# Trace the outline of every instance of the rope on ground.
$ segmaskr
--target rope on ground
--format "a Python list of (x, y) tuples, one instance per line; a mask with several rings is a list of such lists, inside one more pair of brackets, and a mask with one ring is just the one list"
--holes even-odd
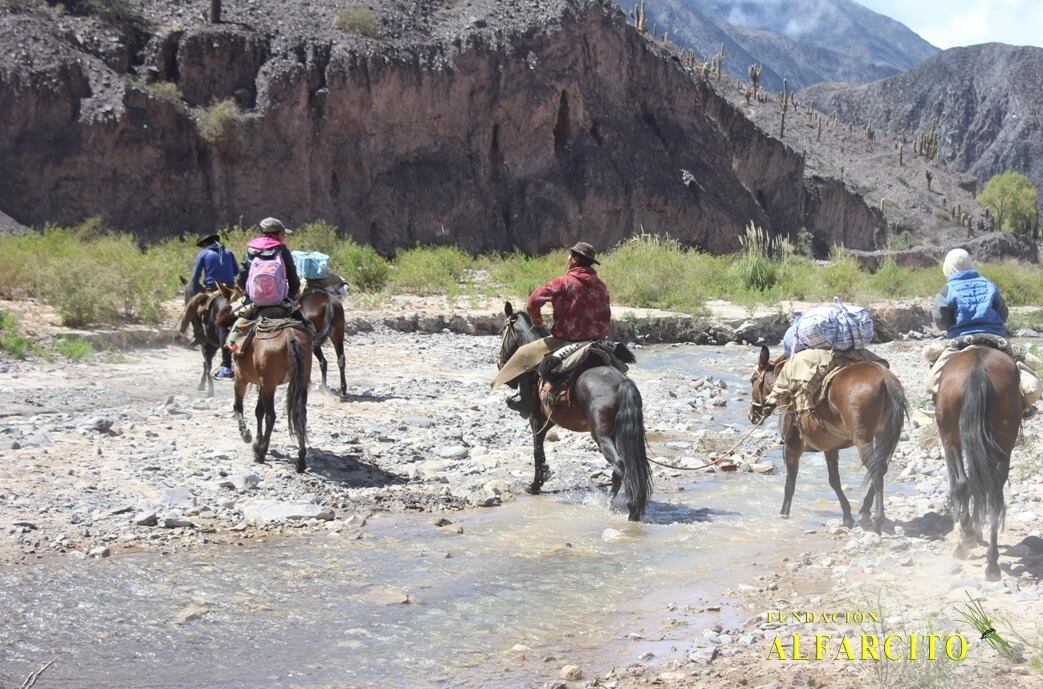
[(704, 469), (716, 465), (721, 458), (728, 456), (735, 452), (769, 416), (764, 416), (747, 431), (730, 449), (723, 453), (715, 460), (698, 467), (686, 467), (670, 465), (648, 458), (648, 461), (659, 466), (675, 470), (688, 471), (695, 471)]
[(41, 668), (30, 674), (20, 686), (20, 689), (32, 689), (45, 671), (58, 660), (55, 658), (44, 664)]

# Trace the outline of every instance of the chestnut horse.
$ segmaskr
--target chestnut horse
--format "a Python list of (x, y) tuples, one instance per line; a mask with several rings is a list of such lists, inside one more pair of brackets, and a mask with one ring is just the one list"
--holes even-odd
[[(842, 489), (838, 469), (839, 450), (855, 446), (867, 471), (863, 484), (866, 491), (860, 510), (860, 520), (864, 529), (874, 503), (873, 528), (879, 535), (884, 522), (883, 499), (883, 479), (900, 438), (907, 411), (907, 403), (901, 383), (889, 369), (874, 362), (857, 362), (845, 366), (831, 381), (824, 400), (814, 410), (816, 419), (805, 419), (802, 424), (791, 410), (782, 412), (779, 425), (784, 442), (784, 459), (787, 471), (783, 505), (780, 513), (784, 518), (789, 516), (801, 456), (805, 449), (824, 452), (829, 481), (841, 504), (844, 526), (854, 526), (850, 505)], [(753, 423), (759, 423), (768, 415), (764, 403), (786, 359), (781, 357), (772, 363), (769, 349), (762, 346), (756, 370), (751, 377), (752, 399), (749, 417)]]
[[(571, 405), (566, 408), (545, 406), (541, 401), (530, 420), (534, 443), (534, 479), (527, 492), (538, 495), (548, 474), (544, 449), (546, 432), (555, 425), (577, 432), (589, 432), (612, 467), (611, 499), (625, 486), (630, 521), (640, 521), (652, 490), (651, 472), (647, 458), (641, 395), (634, 383), (612, 366), (597, 366), (581, 372), (574, 382)], [(497, 366), (501, 369), (520, 346), (548, 336), (549, 332), (542, 326), (534, 326), (526, 313), (514, 311), (509, 301), (505, 306), (506, 321), (502, 334), (501, 348), (497, 358)], [(615, 354), (626, 363), (634, 363), (633, 355), (618, 346)], [(535, 373), (525, 375), (536, 385)]]
[[(290, 435), (297, 440), (298, 448), (295, 468), (299, 474), (306, 469), (307, 401), (311, 367), (312, 336), (303, 326), (283, 328), (269, 333), (256, 333), (239, 354), (232, 356), (235, 377), (233, 410), (244, 442), (251, 443), (251, 434), (246, 425), (243, 404), (247, 386), (252, 384), (258, 386), (258, 398), (255, 410), (257, 429), (253, 447), (255, 461), (263, 462), (267, 455), (276, 416), (275, 399), (276, 388), (287, 383), (287, 418)], [(239, 291), (220, 286), (225, 298), (232, 302), (242, 295)]]
[(342, 398), (347, 396), (346, 386), (344, 346), (345, 318), (344, 308), (340, 299), (323, 289), (306, 289), (299, 299), (299, 307), (303, 316), (313, 324), (316, 333), (313, 351), (319, 362), (321, 374), (322, 390), (327, 392), (327, 361), (322, 351), (322, 346), (327, 339), (331, 340), (337, 357), (337, 363), (340, 375), (340, 384), (339, 393)]
[[(203, 357), (203, 366), (202, 377), (198, 385), (198, 391), (206, 390), (208, 398), (214, 395), (213, 378), (211, 374), (214, 356), (221, 350), (230, 328), (236, 319), (231, 310), (229, 301), (220, 290), (217, 294), (201, 293), (189, 298), (186, 294), (186, 307), (178, 330), (185, 335), (190, 325), (197, 334)], [(209, 303), (205, 310), (201, 307), (208, 299)]]
[(987, 347), (971, 346), (953, 355), (942, 368), (936, 402), (936, 423), (947, 464), (950, 484), (950, 501), (954, 517), (960, 524), (959, 543), (953, 555), (963, 560), (982, 535), (982, 524), (988, 520), (991, 534), (987, 553), (986, 578), (992, 582), (1000, 579), (997, 538), (1005, 515), (1004, 488), (1008, 475), (1011, 454), (1020, 431), (1023, 404), (1019, 386), (1019, 372), (1014, 360), (1003, 352)]

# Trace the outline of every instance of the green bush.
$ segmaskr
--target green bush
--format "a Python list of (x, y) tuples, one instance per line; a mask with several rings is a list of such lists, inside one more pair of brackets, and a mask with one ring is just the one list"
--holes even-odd
[(366, 7), (357, 7), (344, 10), (337, 16), (336, 27), (344, 32), (357, 34), (371, 38), (377, 37), (379, 32), (379, 23), (373, 10)]
[(386, 285), (391, 268), (390, 263), (374, 249), (368, 245), (360, 245), (350, 239), (341, 241), (335, 253), (331, 255), (332, 268), (354, 289), (364, 292), (376, 292), (382, 290)]
[(55, 347), (60, 354), (67, 359), (78, 361), (84, 359), (93, 353), (93, 347), (89, 340), (81, 338), (60, 338), (55, 343)]
[(8, 312), (0, 311), (0, 350), (14, 358), (19, 359), (25, 358), (32, 346), (31, 342), (28, 338), (20, 337), (17, 333), (17, 323), (15, 317)]
[(234, 99), (229, 98), (224, 100), (213, 100), (210, 105), (198, 107), (194, 109), (196, 125), (201, 137), (210, 144), (222, 147), (229, 147), (237, 143), (242, 133), (244, 117)]
[(529, 256), (518, 252), (480, 258), (479, 262), (489, 261), (487, 267), (493, 287), (499, 289), (505, 297), (525, 297), (538, 287), (563, 271), (566, 264), (568, 254), (565, 249), (538, 256)]
[(395, 258), (387, 282), (387, 287), (394, 292), (404, 292), (423, 295), (444, 293), (454, 295), (459, 292), (461, 282), (467, 270), (472, 268), (474, 260), (470, 255), (456, 247), (426, 247), (418, 246), (399, 253)]
[(978, 265), (979, 273), (994, 282), (1009, 306), (1037, 306), (1043, 303), (1043, 271), (1038, 267), (1013, 264)]

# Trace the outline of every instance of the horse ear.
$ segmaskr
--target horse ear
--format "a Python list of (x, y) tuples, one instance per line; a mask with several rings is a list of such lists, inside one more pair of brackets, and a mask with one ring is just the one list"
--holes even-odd
[(506, 316), (509, 317), (513, 314), (514, 310), (512, 305), (509, 301), (505, 302), (504, 311)]
[(187, 286), (188, 282), (183, 276), (179, 275), (179, 278), (180, 282), (183, 286)]
[(231, 290), (228, 285), (222, 283), (218, 283), (218, 288), (220, 292), (227, 300), (231, 300), (232, 295)]
[(769, 368), (770, 358), (770, 349), (766, 346), (762, 345), (758, 362), (758, 370), (763, 371), (767, 370)]

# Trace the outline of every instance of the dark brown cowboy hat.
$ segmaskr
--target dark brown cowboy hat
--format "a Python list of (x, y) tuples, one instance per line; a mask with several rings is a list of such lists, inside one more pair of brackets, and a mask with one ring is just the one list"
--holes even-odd
[(591, 244), (584, 242), (579, 242), (570, 248), (570, 252), (589, 260), (594, 264), (600, 264), (596, 259), (596, 252)]
[(218, 233), (210, 233), (201, 237), (196, 243), (198, 247), (204, 247), (212, 243), (221, 241)]

